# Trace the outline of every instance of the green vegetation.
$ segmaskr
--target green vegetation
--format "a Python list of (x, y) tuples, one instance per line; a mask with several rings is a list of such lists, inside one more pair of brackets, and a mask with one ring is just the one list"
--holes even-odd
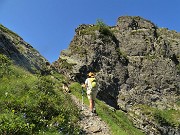
[(69, 63), (68, 64), (67, 59), (63, 59), (59, 58), (58, 61), (60, 64), (61, 62), (60, 68), (63, 69), (63, 68), (71, 70), (72, 68), (75, 64)]
[(15, 36), (19, 37), (17, 34), (3, 26), (4, 25), (0, 24), (0, 30), (1, 30), (6, 33), (8, 33), (8, 35)]
[[(80, 129), (76, 124), (79, 119), (79, 110), (75, 106), (68, 95), (64, 94), (61, 89), (62, 83), (65, 83), (67, 80), (61, 75), (57, 73), (53, 73), (53, 75), (41, 76), (36, 74), (32, 74), (19, 67), (13, 65), (11, 61), (4, 55), (0, 55), (0, 97), (0, 134), (8, 135), (9, 134), (26, 134), (24, 135), (39, 134), (80, 134)], [(122, 135), (139, 135), (143, 134), (141, 131), (134, 127), (131, 121), (127, 117), (125, 113), (119, 110), (115, 110), (111, 108), (101, 101), (100, 102), (97, 98), (96, 102), (97, 112), (99, 116), (107, 123), (110, 128), (113, 135), (121, 134)], [(144, 115), (148, 116), (156, 121), (161, 124), (169, 125), (175, 127), (180, 127), (180, 121), (176, 118), (180, 118), (180, 112), (176, 110), (160, 110), (146, 106), (139, 106)], [(73, 94), (80, 99), (83, 98), (81, 94), (82, 90), (81, 85), (76, 82), (71, 84), (70, 89)], [(88, 100), (85, 95), (85, 89), (84, 92), (84, 103), (88, 105), (89, 104)]]
[(102, 102), (98, 100), (96, 100), (97, 106), (97, 110), (98, 114), (109, 126), (111, 128), (112, 134), (117, 135), (117, 134), (122, 135), (143, 135), (143, 133), (139, 130), (134, 127), (132, 123), (128, 118), (126, 114), (124, 112), (117, 110), (118, 111), (114, 111)]
[(178, 69), (178, 74), (180, 74), (180, 62), (177, 66), (176, 64), (177, 71)]
[(8, 70), (8, 67), (13, 63), (5, 56), (0, 54), (0, 78), (2, 78), (4, 76), (9, 74), (10, 72), (10, 70)]
[(179, 106), (180, 108), (180, 98), (178, 98), (176, 102), (177, 106)]
[(111, 32), (109, 25), (108, 27), (103, 21), (98, 19), (96, 23), (96, 25), (98, 28), (101, 34), (108, 36), (113, 36), (112, 30)]
[(146, 54), (148, 55), (145, 55), (145, 58), (148, 60), (152, 61), (159, 58), (158, 57), (157, 55)]
[[(78, 43), (80, 44), (75, 44), (70, 46), (71, 52), (71, 54), (79, 54), (80, 58), (82, 58), (86, 56), (87, 54), (87, 48), (86, 48), (82, 45), (85, 43)], [(80, 40), (80, 42), (81, 42), (81, 41)]]
[(119, 48), (117, 49), (116, 50), (120, 56), (125, 57), (123, 58), (128, 59), (128, 57), (126, 53), (126, 52), (121, 51), (121, 49)]
[(180, 111), (178, 110), (174, 110), (170, 109), (172, 110), (155, 110), (154, 113), (154, 117), (158, 123), (162, 125), (166, 125), (169, 126), (167, 125), (174, 127), (180, 127), (180, 122), (178, 118), (180, 118)]
[[(107, 123), (110, 128), (113, 135), (143, 135), (143, 133), (139, 130), (134, 127), (132, 123), (127, 117), (124, 112), (118, 110), (114, 110), (101, 101), (100, 102), (97, 98), (96, 103), (96, 105), (98, 116), (102, 118), (102, 120), (103, 120)], [(78, 83), (72, 83), (70, 87), (70, 88), (72, 92), (77, 98), (81, 99), (82, 97), (81, 92), (82, 94), (82, 89), (80, 84)], [(84, 102), (87, 106), (89, 103), (87, 97), (84, 95)], [(84, 89), (84, 94), (85, 94), (85, 90)]]
[(149, 30), (145, 29), (139, 29), (137, 30), (133, 30), (129, 33), (132, 35), (139, 35), (146, 34), (144, 33)]
[(160, 35), (167, 38), (168, 37), (170, 39), (179, 39), (180, 35), (179, 33), (173, 30), (168, 30), (168, 28), (158, 28), (157, 30), (158, 38)]
[(147, 118), (155, 121), (161, 125), (176, 127), (179, 127), (180, 125), (180, 120), (179, 122), (180, 114), (180, 110), (172, 110), (174, 109), (165, 110), (167, 109), (163, 110), (159, 110), (158, 108), (154, 108), (146, 105), (138, 105), (134, 108), (136, 108), (140, 109), (140, 112), (147, 117)]
[(102, 20), (98, 19), (96, 23), (96, 25), (90, 26), (89, 26), (85, 29), (81, 30), (81, 34), (86, 35), (95, 35), (95, 31), (99, 31), (100, 33), (100, 34), (108, 36), (113, 36), (114, 35), (112, 29), (111, 31), (110, 27), (105, 24)]
[(0, 107), (1, 105), (0, 114), (0, 134), (6, 135), (15, 134), (22, 134), (26, 135), (39, 134), (66, 134), (64, 133), (71, 134), (79, 134), (80, 129), (76, 125), (77, 120), (78, 122), (79, 116), (79, 112), (71, 100), (69, 96), (64, 94), (59, 87), (63, 81), (63, 77), (60, 75), (51, 76), (53, 75), (44, 76), (34, 75), (30, 73), (19, 67), (13, 65), (7, 57), (3, 55), (0, 55), (0, 74), (1, 72), (0, 81)]

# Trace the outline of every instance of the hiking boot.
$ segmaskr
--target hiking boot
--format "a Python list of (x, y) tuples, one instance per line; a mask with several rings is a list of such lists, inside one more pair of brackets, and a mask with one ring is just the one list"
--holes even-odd
[(97, 114), (95, 110), (93, 111), (91, 111), (90, 116), (97, 116)]
[(90, 116), (97, 116), (97, 114), (92, 112), (91, 111)]
[(95, 108), (92, 112), (92, 113), (96, 113), (96, 112)]

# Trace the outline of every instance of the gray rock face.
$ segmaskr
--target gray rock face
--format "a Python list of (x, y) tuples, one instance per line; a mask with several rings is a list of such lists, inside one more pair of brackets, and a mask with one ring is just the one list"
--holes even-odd
[(23, 39), (13, 32), (4, 27), (5, 26), (0, 25), (0, 52), (1, 54), (5, 54), (8, 57), (13, 60), (14, 63), (18, 65), (23, 67), (29, 71), (35, 73), (35, 72), (39, 72), (43, 71), (46, 67), (46, 63), (48, 63), (48, 62), (44, 57), (40, 55), (41, 54), (30, 45), (23, 40)]
[[(180, 110), (180, 106), (175, 103), (179, 102), (180, 96), (179, 97), (180, 89), (180, 63), (180, 33), (166, 29), (157, 27), (151, 22), (139, 17), (126, 16), (118, 18), (117, 25), (113, 27), (98, 27), (95, 25), (81, 25), (76, 29), (76, 33), (67, 50), (62, 51), (58, 60), (53, 65), (58, 71), (68, 76), (73, 80), (84, 82), (86, 75), (90, 70), (96, 73), (96, 77), (98, 81), (98, 98), (104, 101), (108, 104), (116, 108), (119, 108), (129, 113), (132, 118), (137, 127), (141, 128), (143, 130), (148, 134), (171, 134), (169, 133), (172, 127), (167, 130), (165, 130), (161, 124), (157, 124), (157, 122), (153, 121), (148, 126), (142, 126), (143, 124), (147, 125), (143, 120), (144, 118), (131, 115), (135, 112), (134, 107), (138, 105), (145, 105), (162, 110), (165, 109), (171, 109)], [(172, 133), (174, 135), (178, 135), (179, 129), (175, 127)], [(156, 130), (151, 130), (152, 126)]]

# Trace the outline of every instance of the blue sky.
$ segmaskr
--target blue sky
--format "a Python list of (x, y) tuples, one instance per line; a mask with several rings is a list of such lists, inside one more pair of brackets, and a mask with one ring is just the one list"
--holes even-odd
[(140, 16), (151, 21), (159, 27), (163, 27), (180, 32), (180, 0), (119, 0), (0, 0), (0, 24), (1, 24), (13, 31), (19, 35), (27, 42), (40, 52), (48, 61), (52, 62), (58, 59), (59, 55), (62, 50), (67, 49), (75, 33), (75, 29), (81, 24), (96, 24), (97, 19), (101, 19), (106, 24), (110, 26), (116, 25), (117, 18), (125, 15), (136, 16)]

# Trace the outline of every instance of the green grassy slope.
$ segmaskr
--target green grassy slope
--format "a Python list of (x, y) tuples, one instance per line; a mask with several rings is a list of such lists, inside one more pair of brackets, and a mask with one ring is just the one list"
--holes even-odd
[[(46, 76), (34, 75), (30, 73), (19, 67), (13, 65), (8, 58), (0, 54), (0, 107), (1, 105), (0, 112), (0, 134), (8, 135), (11, 134), (21, 134), (25, 135), (40, 134), (63, 134), (67, 133), (72, 134), (78, 134), (80, 130), (75, 124), (79, 117), (79, 112), (77, 108), (76, 108), (68, 95), (66, 95), (58, 88), (63, 80), (62, 76), (58, 75), (54, 77), (50, 76)], [(58, 79), (55, 78), (58, 76)]]

